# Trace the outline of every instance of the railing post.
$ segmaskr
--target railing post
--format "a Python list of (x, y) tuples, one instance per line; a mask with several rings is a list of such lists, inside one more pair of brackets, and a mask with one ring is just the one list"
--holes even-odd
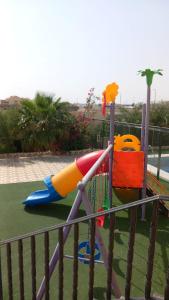
[(31, 267), (32, 283), (32, 300), (36, 300), (36, 249), (35, 236), (31, 236)]
[(58, 299), (61, 300), (63, 300), (63, 269), (64, 271), (63, 260), (64, 255), (63, 252), (63, 228), (60, 228), (59, 231), (59, 240), (58, 238), (59, 242), (59, 295)]
[(44, 248), (45, 252), (44, 257), (45, 273), (45, 300), (49, 300), (49, 232), (47, 232), (49, 231), (45, 232), (44, 237)]
[(74, 255), (73, 266), (73, 287), (72, 298), (73, 300), (77, 300), (78, 298), (78, 294), (77, 290), (78, 286), (78, 248), (79, 232), (79, 225), (78, 223), (74, 225), (74, 253), (73, 257)]
[(148, 252), (147, 269), (146, 279), (145, 290), (145, 299), (148, 300), (150, 299), (151, 294), (152, 276), (153, 272), (153, 268), (155, 249), (156, 236), (157, 230), (158, 216), (158, 212), (159, 202), (157, 201), (156, 200), (153, 204), (153, 208), (151, 225), (150, 232), (150, 240)]
[(2, 278), (2, 273), (1, 260), (1, 247), (0, 249), (0, 299), (3, 300), (3, 291)]
[(109, 234), (109, 241), (108, 258), (108, 262), (107, 279), (107, 300), (111, 300), (112, 290), (112, 275), (113, 261), (113, 257), (114, 239), (115, 221), (115, 214), (110, 214)]
[(9, 296), (9, 300), (13, 300), (13, 290), (12, 275), (12, 268), (11, 253), (11, 244), (9, 243), (8, 242), (6, 246), (7, 248), (7, 265), (8, 281), (8, 286)]
[(19, 239), (18, 242), (18, 254), (19, 270), (19, 275), (20, 291), (20, 299), (23, 300), (24, 300), (24, 277), (23, 262), (23, 243), (22, 239)]
[(131, 207), (130, 225), (130, 233), (128, 247), (127, 264), (126, 280), (125, 293), (125, 300), (130, 300), (131, 281), (132, 275), (132, 265), (134, 253), (135, 234), (136, 229), (137, 213), (137, 207), (133, 207), (132, 209)]
[(88, 296), (89, 294), (89, 300), (93, 300), (93, 293), (94, 277), (94, 261), (95, 245), (95, 219), (93, 219), (91, 220), (90, 235), (90, 253), (91, 251), (90, 255), (89, 270), (89, 291)]
[(166, 285), (164, 293), (164, 300), (168, 300), (169, 298), (169, 268), (168, 266), (168, 270), (166, 278)]

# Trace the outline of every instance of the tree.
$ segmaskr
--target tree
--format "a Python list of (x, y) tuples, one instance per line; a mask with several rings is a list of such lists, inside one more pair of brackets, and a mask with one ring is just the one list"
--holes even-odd
[(65, 132), (67, 128), (66, 124), (71, 122), (71, 115), (68, 109), (68, 102), (61, 102), (61, 98), (56, 99), (55, 100), (53, 96), (37, 93), (33, 101), (27, 100), (22, 101), (22, 106), (20, 110), (20, 118), (19, 125), (22, 132), (22, 140), (25, 150), (40, 150), (42, 151), (51, 149), (56, 144), (60, 137), (63, 137), (63, 132)]
[(18, 111), (17, 109), (9, 109), (11, 110), (1, 111), (0, 114), (0, 152), (4, 153), (5, 152), (14, 152), (17, 150), (15, 146), (15, 143), (18, 138), (19, 140), (19, 132), (17, 124), (18, 124), (18, 120), (19, 116)]
[(94, 110), (93, 110), (97, 100), (101, 99), (100, 98), (94, 94), (94, 92), (95, 88), (91, 88), (88, 93), (88, 95), (86, 99), (85, 110), (85, 117), (89, 118), (89, 119), (93, 117)]
[(152, 104), (151, 106), (150, 117), (150, 122), (152, 125), (164, 127), (169, 127), (169, 102), (168, 102), (160, 101), (162, 102)]
[(131, 123), (135, 123), (139, 124), (141, 123), (142, 111), (142, 104), (138, 103), (140, 104), (136, 104), (131, 108), (130, 109), (123, 106), (120, 106), (119, 109), (119, 113), (117, 117), (118, 122), (119, 121)]

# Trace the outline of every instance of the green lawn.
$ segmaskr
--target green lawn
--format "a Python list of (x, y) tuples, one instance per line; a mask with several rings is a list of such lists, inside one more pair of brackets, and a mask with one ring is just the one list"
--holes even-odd
[[(25, 210), (21, 202), (31, 192), (44, 187), (41, 182), (34, 182), (30, 183), (23, 183), (4, 185), (0, 185), (0, 210), (1, 214), (0, 219), (0, 236), (1, 240), (42, 228), (57, 224), (65, 221), (70, 210), (75, 194), (74, 192), (68, 198), (57, 203)], [(143, 295), (147, 260), (147, 249), (149, 237), (149, 223), (152, 207), (150, 204), (147, 208), (147, 222), (141, 222), (139, 216), (137, 224), (137, 230), (135, 246), (135, 253), (133, 265), (132, 292), (132, 296), (139, 296)], [(169, 264), (169, 220), (163, 216), (159, 216), (159, 222), (154, 267), (153, 286), (152, 291), (157, 294), (163, 294), (166, 270)], [(127, 210), (117, 214), (116, 223), (116, 227), (120, 231), (115, 234), (114, 267), (119, 283), (124, 291), (125, 281), (126, 263), (128, 244), (128, 240), (129, 220)], [(106, 273), (103, 265), (95, 264), (95, 271), (94, 298), (100, 300), (104, 299), (106, 283)], [(27, 300), (31, 299), (30, 291), (31, 287), (30, 262), (30, 240), (24, 240), (24, 246), (25, 294)], [(79, 263), (79, 294), (78, 299), (87, 300), (88, 269), (87, 265)], [(64, 289), (65, 299), (71, 299), (72, 287), (72, 261), (64, 259)], [(43, 237), (38, 236), (36, 246), (37, 254), (37, 287), (39, 286), (44, 270)], [(12, 247), (13, 284), (14, 292), (14, 299), (19, 300), (18, 292), (19, 282), (17, 269), (18, 261), (16, 243)], [(1, 252), (3, 274), (4, 300), (8, 299), (7, 286), (7, 276), (6, 267), (5, 248), (3, 246)], [(56, 267), (50, 286), (51, 299), (55, 299), (58, 292), (57, 288), (58, 284), (58, 271)], [(88, 239), (88, 226), (85, 222), (80, 225), (80, 241)], [(65, 245), (65, 254), (72, 255), (73, 243), (73, 233), (71, 233)], [(50, 253), (52, 253), (57, 242), (57, 231), (50, 232)], [(100, 230), (107, 246), (108, 238), (108, 229), (109, 225), (107, 219), (105, 228)], [(79, 216), (84, 215), (83, 206), (79, 212)], [(115, 200), (115, 205), (120, 204)]]

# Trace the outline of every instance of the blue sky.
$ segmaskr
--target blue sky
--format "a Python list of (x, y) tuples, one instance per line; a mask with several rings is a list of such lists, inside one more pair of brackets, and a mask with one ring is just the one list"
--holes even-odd
[[(33, 97), (37, 91), (41, 91), (54, 94), (58, 97), (60, 96), (65, 100), (80, 102), (84, 101), (90, 88), (95, 87), (96, 94), (100, 95), (106, 84), (114, 81), (119, 84), (122, 103), (128, 103), (141, 101), (145, 99), (146, 93), (145, 79), (138, 76), (136, 71), (149, 67), (155, 69), (160, 68), (164, 70), (164, 76), (155, 78), (152, 88), (152, 99), (161, 100), (169, 100), (169, 1), (163, 0), (70, 0), (0, 0), (0, 100), (12, 95), (34, 98)], [(116, 102), (119, 102), (119, 95)]]

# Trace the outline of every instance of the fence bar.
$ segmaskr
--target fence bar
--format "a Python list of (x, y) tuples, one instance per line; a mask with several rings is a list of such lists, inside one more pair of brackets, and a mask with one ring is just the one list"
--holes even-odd
[(36, 300), (36, 249), (35, 236), (31, 236), (31, 267), (32, 283), (32, 300)]
[[(141, 129), (142, 124), (132, 123), (124, 122), (116, 121), (114, 122), (116, 126), (120, 125), (123, 126), (127, 127), (126, 126), (131, 128), (132, 127), (139, 129)], [(151, 130), (159, 132), (169, 133), (169, 128), (167, 127), (161, 127), (157, 126), (149, 125), (149, 130)], [(98, 121), (105, 122), (105, 120), (103, 119), (96, 118), (92, 118), (92, 120)], [(106, 120), (107, 125), (108, 124), (111, 122), (108, 120)]]
[(24, 300), (24, 277), (23, 262), (23, 242), (21, 238), (19, 241), (18, 239), (18, 255), (19, 271), (19, 276), (20, 292), (20, 300)]
[(169, 267), (168, 270), (166, 280), (166, 285), (164, 293), (164, 300), (168, 300), (169, 298)]
[(3, 288), (2, 285), (3, 287), (2, 282), (2, 273), (1, 260), (1, 248), (0, 250), (0, 299), (3, 300)]
[(112, 288), (112, 277), (113, 259), (113, 254), (114, 242), (114, 238), (115, 220), (115, 214), (110, 214), (109, 234), (109, 243), (108, 258), (108, 262), (107, 279), (107, 300), (111, 300)]
[(92, 300), (93, 300), (93, 293), (94, 277), (94, 262), (95, 246), (95, 219), (93, 219), (89, 222), (91, 222), (90, 227), (90, 254), (89, 271), (89, 294), (88, 292), (89, 298), (87, 299)]
[(6, 247), (7, 251), (7, 264), (8, 280), (8, 286), (9, 296), (9, 300), (13, 300), (13, 291), (12, 276), (12, 267), (11, 252), (11, 245), (9, 242)]
[(64, 268), (63, 267), (63, 255), (64, 257), (63, 250), (63, 242), (64, 244), (63, 237), (63, 228), (60, 228), (59, 231), (59, 239), (58, 237), (59, 243), (59, 295), (58, 299), (61, 300), (63, 300), (63, 273)]
[(109, 135), (110, 144), (112, 145), (112, 149), (109, 154), (109, 206), (111, 209), (112, 205), (112, 178), (113, 162), (113, 155), (114, 141), (114, 137), (115, 127), (114, 123), (115, 115), (115, 102), (110, 104), (110, 133), (109, 131), (110, 137)]
[(126, 280), (125, 291), (125, 300), (129, 300), (130, 298), (131, 285), (132, 271), (132, 266), (134, 254), (135, 233), (136, 231), (137, 213), (137, 207), (132, 207), (130, 211), (131, 212), (130, 221), (130, 233), (128, 247), (127, 264)]
[(45, 253), (44, 256), (45, 272), (45, 300), (49, 300), (50, 299), (49, 292), (49, 232), (45, 232), (44, 237), (44, 249)]
[(146, 279), (145, 290), (145, 299), (148, 300), (150, 299), (151, 292), (152, 278), (153, 268), (155, 249), (155, 245), (157, 229), (158, 217), (158, 209), (159, 205), (158, 201), (157, 201), (153, 203), (153, 208), (151, 224), (150, 231), (150, 240), (148, 252), (147, 269)]
[(78, 298), (77, 287), (78, 289), (78, 247), (79, 231), (79, 224), (75, 224), (74, 227), (74, 245), (73, 262), (73, 287), (72, 298), (73, 300), (77, 300)]

